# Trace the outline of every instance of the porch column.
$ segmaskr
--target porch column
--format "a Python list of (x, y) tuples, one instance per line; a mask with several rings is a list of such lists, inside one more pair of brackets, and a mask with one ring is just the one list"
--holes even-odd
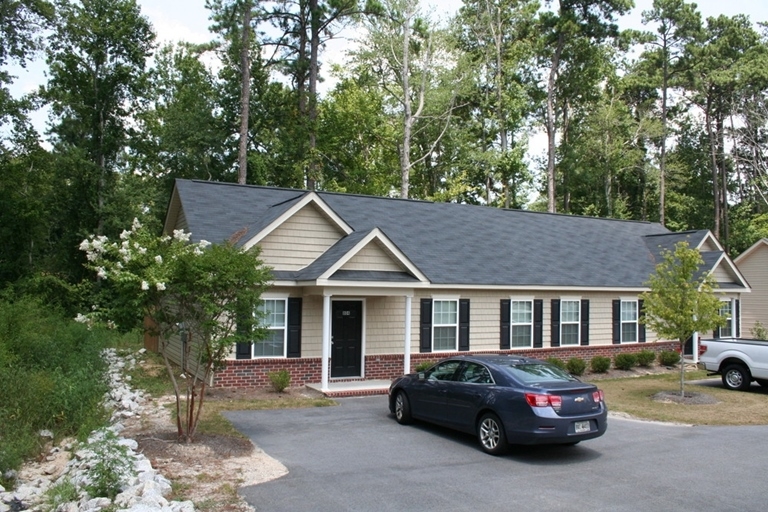
[(404, 344), (405, 342), (404, 351), (404, 374), (410, 373), (411, 343), (411, 327), (412, 305), (412, 296), (408, 295), (405, 298), (405, 329)]
[(324, 392), (328, 390), (329, 378), (329, 364), (331, 337), (330, 331), (331, 319), (331, 296), (328, 294), (324, 294), (323, 299), (322, 333), (321, 377), (321, 388)]
[(698, 363), (698, 350), (700, 339), (699, 333), (695, 331), (692, 335), (692, 355), (693, 363), (696, 364)]

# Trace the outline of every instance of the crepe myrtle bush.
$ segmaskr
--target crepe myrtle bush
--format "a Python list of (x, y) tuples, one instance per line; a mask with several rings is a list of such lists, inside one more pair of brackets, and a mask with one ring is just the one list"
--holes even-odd
[[(85, 323), (102, 322), (127, 329), (142, 325), (151, 325), (152, 334), (158, 336), (162, 355), (177, 398), (177, 426), (180, 440), (192, 442), (206, 385), (213, 372), (223, 368), (235, 342), (251, 342), (263, 338), (265, 330), (259, 326), (261, 320), (256, 307), (271, 278), (271, 272), (258, 258), (258, 247), (245, 252), (235, 244), (246, 232), (238, 232), (227, 242), (212, 244), (204, 240), (196, 243), (190, 243), (190, 233), (175, 229), (172, 236), (155, 236), (135, 219), (130, 229), (122, 231), (119, 241), (112, 241), (103, 236), (92, 236), (82, 242), (80, 248), (86, 252), (87, 266), (94, 271), (104, 291), (105, 303), (93, 306), (91, 311), (77, 316), (77, 320)], [(186, 390), (183, 394), (165, 349), (173, 336), (182, 336), (187, 340), (181, 373)], [(187, 404), (182, 407), (182, 394)]]

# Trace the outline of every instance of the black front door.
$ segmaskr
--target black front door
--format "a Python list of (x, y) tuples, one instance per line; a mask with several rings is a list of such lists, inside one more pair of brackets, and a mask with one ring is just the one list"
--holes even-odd
[(332, 301), (332, 324), (331, 377), (356, 377), (361, 375), (362, 329), (362, 301)]

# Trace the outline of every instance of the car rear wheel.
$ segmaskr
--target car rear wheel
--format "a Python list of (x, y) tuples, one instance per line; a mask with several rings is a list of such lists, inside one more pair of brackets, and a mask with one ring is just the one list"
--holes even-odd
[(412, 423), (412, 417), (408, 398), (404, 391), (398, 391), (395, 400), (395, 417), (398, 423), (405, 425)]
[(477, 431), (478, 439), (483, 450), (487, 453), (494, 455), (499, 455), (505, 453), (508, 448), (506, 437), (502, 423), (496, 415), (492, 413), (487, 413), (479, 420)]
[(722, 374), (722, 382), (725, 387), (732, 390), (745, 390), (750, 387), (751, 379), (747, 368), (739, 364), (731, 364), (725, 368)]

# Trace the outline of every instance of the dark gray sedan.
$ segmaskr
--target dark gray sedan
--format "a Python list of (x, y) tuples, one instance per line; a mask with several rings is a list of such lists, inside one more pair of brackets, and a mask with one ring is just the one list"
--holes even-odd
[(554, 365), (540, 360), (510, 355), (455, 356), (441, 361), (425, 371), (406, 375), (394, 380), (389, 390), (389, 408), (399, 423), (407, 424), (416, 419), (437, 424), (476, 435), (483, 450), (494, 455), (504, 453), (510, 444), (558, 444), (573, 445), (583, 440), (599, 437), (605, 432), (607, 425), (607, 409), (602, 391), (593, 385), (582, 382)]

